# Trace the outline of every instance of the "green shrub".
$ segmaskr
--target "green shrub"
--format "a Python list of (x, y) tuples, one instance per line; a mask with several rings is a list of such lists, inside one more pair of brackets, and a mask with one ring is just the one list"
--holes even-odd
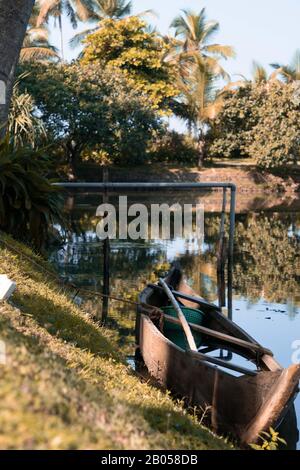
[(43, 150), (37, 150), (30, 147), (25, 147), (15, 148), (8, 136), (6, 139), (0, 142), (0, 229), (11, 234), (16, 238), (29, 242), (39, 250), (47, 239), (49, 226), (56, 221), (62, 222), (62, 205), (63, 201), (60, 190), (56, 187), (52, 186), (50, 181), (46, 177), (49, 171), (50, 165), (50, 159), (45, 155)]
[(207, 138), (207, 152), (209, 157), (214, 158), (231, 158), (229, 159), (250, 157), (248, 150), (248, 142), (251, 137), (250, 133), (257, 123), (256, 111), (261, 104), (258, 96), (254, 96), (253, 90), (253, 86), (250, 84), (228, 93), (224, 100), (223, 108), (214, 121)]
[(212, 128), (209, 133), (209, 141), (208, 152), (210, 157), (232, 158), (249, 157), (254, 159), (258, 167), (265, 169), (283, 169), (299, 161), (300, 151), (300, 112), (300, 90), (297, 83), (286, 84), (276, 80), (256, 84), (248, 84), (230, 93), (225, 100), (223, 109), (216, 119)]
[(174, 131), (165, 131), (167, 132), (159, 134), (150, 149), (150, 153), (149, 153), (151, 161), (158, 161), (163, 162), (170, 163), (174, 162), (184, 164), (196, 164), (198, 160), (198, 155), (195, 143), (192, 138)]
[(261, 105), (257, 110), (257, 124), (253, 130), (252, 137), (248, 145), (248, 153), (256, 160), (257, 166), (266, 169), (284, 169), (298, 161), (300, 156), (300, 112), (299, 91), (296, 90), (294, 84), (284, 84), (277, 82), (269, 86), (267, 91), (258, 90), (259, 93), (264, 93), (265, 97), (262, 101)]

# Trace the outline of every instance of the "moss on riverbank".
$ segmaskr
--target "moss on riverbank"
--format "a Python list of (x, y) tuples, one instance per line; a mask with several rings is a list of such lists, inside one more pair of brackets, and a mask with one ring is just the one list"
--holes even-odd
[[(16, 282), (18, 287), (10, 303), (0, 303), (0, 340), (6, 344), (6, 364), (0, 366), (0, 449), (204, 449), (229, 449), (230, 445), (204, 428), (178, 404), (174, 403), (168, 395), (140, 381), (126, 364), (120, 351), (116, 351), (108, 331), (95, 325), (71, 300), (66, 292), (39, 267), (48, 267), (47, 263), (23, 246), (0, 234), (1, 239), (16, 247), (19, 254), (0, 243), (0, 272), (6, 274)], [(24, 258), (23, 254), (29, 255), (34, 264)]]

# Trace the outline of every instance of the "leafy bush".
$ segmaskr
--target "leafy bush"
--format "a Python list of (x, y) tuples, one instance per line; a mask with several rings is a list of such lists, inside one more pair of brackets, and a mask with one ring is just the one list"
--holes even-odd
[(255, 111), (261, 104), (257, 96), (254, 97), (252, 84), (248, 84), (228, 93), (224, 100), (222, 109), (215, 119), (211, 128), (208, 134), (208, 156), (214, 158), (236, 158), (249, 157), (248, 148), (249, 134), (257, 123), (257, 117)]
[(278, 82), (271, 84), (265, 94), (263, 89), (257, 90), (258, 94), (264, 94), (265, 99), (261, 100), (261, 106), (256, 110), (257, 118), (257, 124), (254, 128), (248, 146), (248, 152), (256, 161), (257, 166), (267, 169), (285, 168), (297, 162), (300, 158), (300, 105), (298, 93), (293, 84), (283, 84)]
[(225, 101), (223, 109), (217, 118), (209, 134), (209, 156), (214, 157), (226, 157), (231, 158), (250, 157), (255, 159), (257, 166), (266, 169), (284, 168), (299, 160), (300, 152), (300, 90), (295, 83), (287, 84), (275, 80), (257, 84), (248, 84), (231, 93)]
[(166, 131), (158, 135), (154, 143), (150, 149), (149, 156), (152, 161), (158, 161), (170, 163), (175, 162), (183, 164), (197, 164), (198, 158), (198, 153), (193, 139), (185, 135), (172, 131)]
[(50, 164), (49, 160), (42, 150), (36, 150), (29, 147), (24, 147), (16, 148), (8, 137), (0, 143), (0, 229), (11, 234), (16, 238), (29, 242), (34, 245), (35, 248), (40, 249), (47, 238), (48, 233), (48, 229), (51, 223), (62, 221), (62, 205), (63, 201), (59, 189), (51, 185), (51, 182), (46, 178)]

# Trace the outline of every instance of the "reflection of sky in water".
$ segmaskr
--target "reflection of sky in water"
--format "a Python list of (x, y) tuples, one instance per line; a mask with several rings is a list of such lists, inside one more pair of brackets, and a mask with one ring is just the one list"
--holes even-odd
[(191, 254), (198, 255), (205, 252), (207, 247), (205, 243), (199, 244), (199, 241), (195, 239), (194, 240), (174, 239), (176, 240), (167, 241), (163, 242), (158, 240), (155, 240), (152, 242), (158, 245), (163, 246), (166, 253), (167, 260), (171, 262), (176, 258), (187, 253)]
[[(295, 308), (292, 303), (287, 304), (270, 304), (262, 300), (256, 303), (250, 303), (244, 299), (240, 299), (234, 298), (234, 310), (233, 314), (234, 320), (237, 323), (259, 342), (272, 350), (276, 358), (281, 365), (288, 367), (292, 362), (292, 357), (294, 352), (293, 345), (295, 341), (300, 340), (300, 308)], [(298, 395), (295, 404), (298, 420), (298, 429), (300, 422), (300, 395)], [(300, 449), (300, 442), (298, 442), (298, 449)], [(300, 353), (297, 357), (300, 358)]]
[(256, 303), (251, 304), (244, 299), (234, 298), (234, 320), (243, 328), (248, 331), (250, 335), (254, 336), (259, 342), (272, 349), (278, 359), (284, 366), (288, 366), (291, 362), (291, 357), (293, 353), (292, 344), (295, 340), (300, 340), (300, 308), (296, 308), (291, 306), (288, 309), (286, 304), (270, 304), (262, 300)]

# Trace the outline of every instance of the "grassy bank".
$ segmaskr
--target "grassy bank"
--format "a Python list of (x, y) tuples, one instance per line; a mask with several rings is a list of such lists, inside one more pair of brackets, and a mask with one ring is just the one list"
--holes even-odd
[[(0, 366), (0, 449), (7, 449), (158, 449), (227, 449), (231, 447), (198, 424), (196, 419), (187, 414), (180, 404), (175, 404), (168, 395), (139, 380), (125, 363), (121, 352), (116, 350), (108, 331), (95, 325), (70, 299), (67, 293), (40, 269), (44, 265), (49, 268), (44, 261), (23, 246), (0, 234), (1, 239), (10, 243), (18, 250), (19, 254), (0, 243), (0, 273), (6, 273), (16, 282), (18, 287), (10, 303), (0, 303), (0, 340), (6, 343), (6, 364)], [(24, 258), (24, 254), (29, 255), (35, 265)]]

